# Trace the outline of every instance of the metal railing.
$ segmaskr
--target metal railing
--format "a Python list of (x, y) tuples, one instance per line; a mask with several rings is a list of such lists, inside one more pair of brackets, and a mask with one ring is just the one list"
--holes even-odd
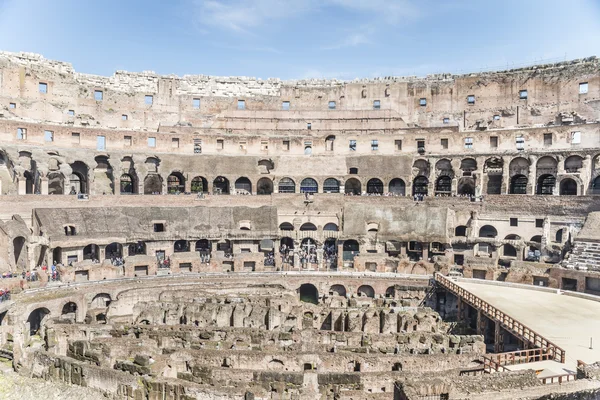
[(457, 284), (443, 275), (437, 273), (433, 276), (436, 282), (476, 309), (480, 310), (492, 320), (500, 324), (508, 331), (520, 339), (528, 342), (532, 345), (548, 352), (547, 360), (554, 360), (564, 364), (566, 357), (565, 350), (555, 344), (525, 325), (511, 317)]

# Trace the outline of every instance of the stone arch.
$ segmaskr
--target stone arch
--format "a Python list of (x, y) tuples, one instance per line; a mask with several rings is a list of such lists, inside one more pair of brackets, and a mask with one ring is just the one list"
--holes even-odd
[(303, 193), (308, 193), (313, 194), (318, 192), (318, 184), (316, 180), (312, 178), (306, 178), (301, 181), (300, 188), (300, 192)]
[(105, 259), (110, 259), (116, 257), (123, 257), (123, 247), (120, 243), (114, 242), (106, 246), (105, 251)]
[(181, 239), (174, 242), (173, 249), (174, 249), (174, 253), (183, 252), (189, 252), (190, 248), (190, 244), (189, 241)]
[(517, 251), (515, 247), (513, 245), (509, 244), (504, 244), (503, 247), (503, 256), (508, 257), (517, 257)]
[(471, 176), (473, 172), (477, 170), (478, 166), (476, 160), (472, 158), (466, 158), (461, 160), (460, 168), (463, 173), (463, 176)]
[(84, 260), (88, 260), (99, 259), (99, 247), (95, 244), (90, 244), (86, 246), (85, 246), (83, 250), (83, 258)]
[(509, 165), (509, 174), (511, 177), (517, 175), (521, 175), (528, 176), (529, 172), (530, 164), (529, 160), (523, 157), (517, 157), (512, 159)]
[(454, 236), (461, 237), (466, 237), (467, 227), (463, 225), (462, 225), (455, 227), (455, 232)]
[(279, 230), (286, 231), (293, 231), (294, 229), (294, 225), (288, 222), (284, 222), (279, 225)]
[(512, 194), (527, 194), (527, 190), (528, 180), (527, 176), (519, 174), (511, 177), (509, 193)]
[(583, 167), (583, 159), (581, 156), (577, 155), (573, 155), (567, 158), (566, 158), (564, 162), (564, 166), (565, 172), (570, 173), (578, 173)]
[(384, 187), (383, 183), (380, 179), (376, 178), (371, 178), (367, 183), (367, 193), (370, 194), (383, 194)]
[(202, 176), (197, 176), (192, 179), (191, 184), (190, 191), (193, 193), (208, 193), (208, 182), (206, 178)]
[(162, 178), (159, 174), (155, 173), (149, 173), (144, 180), (144, 195), (158, 194), (162, 194)]
[(536, 165), (537, 171), (538, 176), (546, 174), (555, 174), (557, 169), (557, 164), (558, 164), (557, 160), (553, 157), (549, 156), (543, 156), (538, 160)]
[(31, 336), (38, 334), (40, 329), (44, 326), (50, 315), (49, 309), (44, 307), (39, 307), (32, 311), (28, 316), (27, 321), (29, 324), (29, 332)]
[(338, 225), (334, 223), (327, 223), (323, 228), (324, 231), (339, 231)]
[(334, 294), (335, 295), (336, 294), (343, 297), (346, 297), (347, 293), (346, 287), (340, 284), (335, 284), (330, 287), (329, 292)]
[(357, 290), (357, 295), (360, 297), (367, 297), (374, 298), (375, 296), (375, 292), (372, 286), (368, 285), (361, 285)]
[(252, 194), (252, 183), (249, 178), (245, 177), (240, 177), (235, 181), (234, 186), (237, 194)]
[(146, 170), (150, 173), (158, 173), (158, 168), (160, 164), (160, 159), (156, 157), (148, 157), (145, 161)]
[(406, 192), (406, 185), (404, 181), (399, 178), (395, 178), (390, 181), (389, 186), (389, 192), (397, 195), (404, 196)]
[(167, 179), (167, 194), (179, 194), (185, 192), (185, 178), (181, 172), (175, 171), (170, 174)]
[(267, 178), (263, 178), (259, 179), (257, 183), (257, 195), (271, 195), (273, 192), (273, 182), (271, 179)]
[(479, 233), (479, 237), (484, 238), (493, 238), (497, 237), (498, 233), (495, 227), (494, 227), (490, 225), (485, 225), (480, 228)]
[(559, 194), (562, 196), (574, 196), (578, 195), (578, 190), (579, 186), (575, 180), (571, 178), (565, 178), (561, 180), (560, 185), (560, 190)]
[(15, 262), (15, 266), (18, 268), (25, 268), (27, 265), (27, 252), (26, 239), (22, 236), (18, 236), (13, 239), (13, 251)]
[(219, 195), (224, 194), (222, 195), (226, 195), (230, 194), (230, 184), (228, 179), (222, 176), (219, 176), (213, 180), (213, 194)]
[(76, 318), (78, 308), (76, 303), (71, 301), (69, 301), (64, 304), (61, 311), (61, 316), (65, 317), (65, 316), (73, 319), (74, 321)]
[(505, 237), (505, 240), (521, 240), (521, 237), (519, 235), (515, 234), (510, 234)]
[(427, 177), (426, 176), (422, 176), (420, 175), (415, 178), (413, 182), (413, 195), (420, 195), (427, 196), (428, 194), (428, 187), (429, 181)]
[(438, 175), (444, 175), (448, 176), (452, 179), (454, 177), (454, 173), (452, 165), (450, 160), (443, 158), (436, 162), (435, 167), (435, 169)]
[(324, 181), (323, 188), (323, 192), (326, 193), (339, 193), (340, 191), (340, 183), (337, 179), (333, 178), (328, 178)]
[(394, 298), (396, 294), (396, 290), (395, 286), (391, 286), (386, 289), (385, 296), (387, 298)]
[(299, 291), (300, 301), (308, 303), (315, 304), (315, 305), (319, 303), (319, 296), (317, 288), (311, 284), (305, 283), (300, 286)]
[(70, 180), (69, 193), (74, 194), (88, 194), (88, 179), (89, 167), (84, 162), (80, 161), (76, 161), (70, 165), (72, 172), (70, 176)]
[(137, 192), (137, 185), (132, 175), (128, 173), (125, 173), (121, 175), (120, 180), (120, 194), (136, 194)]
[[(354, 178), (350, 178), (345, 181), (344, 189), (346, 194), (359, 195), (361, 195), (362, 192), (361, 183), (358, 179)], [(600, 190), (600, 185), (599, 187), (599, 192)]]
[(452, 190), (452, 179), (451, 177), (446, 175), (442, 175), (437, 179), (435, 187), (435, 192), (437, 196), (437, 194), (446, 195), (450, 195)]
[(276, 359), (273, 359), (268, 362), (267, 367), (268, 370), (278, 371), (281, 372), (284, 367), (284, 363), (280, 360)]
[(291, 178), (285, 177), (281, 179), (280, 180), (278, 184), (278, 192), (281, 193), (294, 193), (296, 192), (296, 188), (295, 183)]
[(300, 228), (300, 231), (316, 231), (317, 229), (317, 227), (312, 223), (309, 222), (302, 224)]
[(556, 179), (555, 175), (551, 174), (544, 174), (539, 176), (536, 189), (536, 194), (541, 195), (551, 195), (554, 193), (554, 189), (556, 184)]
[(415, 176), (429, 176), (430, 170), (430, 164), (427, 160), (421, 159), (417, 159), (413, 164), (413, 169)]
[(93, 297), (91, 302), (90, 303), (90, 308), (94, 309), (95, 308), (104, 308), (109, 307), (112, 301), (110, 294), (106, 293), (98, 293)]
[(457, 194), (460, 195), (474, 196), (475, 194), (475, 179), (472, 177), (463, 177), (458, 181), (457, 190)]

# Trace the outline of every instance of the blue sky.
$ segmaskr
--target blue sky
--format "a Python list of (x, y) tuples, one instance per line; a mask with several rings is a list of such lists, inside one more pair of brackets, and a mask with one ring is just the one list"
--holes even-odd
[(236, 75), (283, 79), (324, 78), (353, 79), (359, 77), (418, 75), (443, 72), (462, 73), (491, 68), (504, 68), (542, 60), (570, 59), (600, 54), (600, 0), (292, 0), (44, 0), (0, 0), (0, 50), (37, 52), (48, 58), (71, 62), (78, 72), (111, 75), (118, 69), (133, 71), (153, 70), (161, 74)]

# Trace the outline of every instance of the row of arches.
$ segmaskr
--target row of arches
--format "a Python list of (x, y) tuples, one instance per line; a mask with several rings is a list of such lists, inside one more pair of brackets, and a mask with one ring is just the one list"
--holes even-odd
[[(313, 304), (318, 304), (320, 295), (315, 285), (306, 282), (299, 287), (298, 291), (301, 301)], [(370, 285), (365, 284), (358, 287), (356, 291), (356, 296), (363, 297), (374, 298), (376, 294), (374, 288)], [(345, 297), (349, 294), (345, 286), (340, 284), (334, 284), (329, 288), (328, 293), (331, 295), (336, 295)], [(394, 297), (396, 294), (396, 286), (389, 286), (385, 292), (385, 297), (390, 298)]]

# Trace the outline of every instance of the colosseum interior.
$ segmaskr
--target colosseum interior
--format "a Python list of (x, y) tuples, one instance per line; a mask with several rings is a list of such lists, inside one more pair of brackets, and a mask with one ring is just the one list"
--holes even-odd
[(558, 323), (587, 337), (577, 347), (593, 351), (595, 330), (574, 322), (576, 314), (593, 321), (600, 297), (600, 61), (596, 57), (498, 72), (346, 81), (258, 79), (196, 75), (174, 76), (118, 71), (110, 78), (75, 72), (72, 65), (29, 53), (0, 53), (0, 347), (0, 373), (27, 377), (26, 385), (51, 385), (78, 392), (70, 398), (149, 400), (288, 400), (600, 399), (600, 358), (561, 344), (559, 336), (529, 327), (556, 311), (544, 299), (540, 313), (526, 320), (511, 312), (506, 302), (487, 299), (496, 290), (514, 290), (514, 301), (542, 296), (583, 305), (568, 307)]

